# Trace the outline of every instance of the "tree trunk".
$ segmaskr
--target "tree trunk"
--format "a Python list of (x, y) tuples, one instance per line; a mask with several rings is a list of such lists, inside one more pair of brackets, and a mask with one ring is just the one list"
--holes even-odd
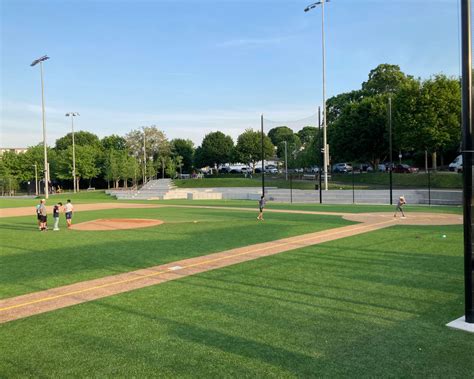
[(437, 169), (437, 154), (435, 150), (432, 154), (432, 169), (436, 171)]

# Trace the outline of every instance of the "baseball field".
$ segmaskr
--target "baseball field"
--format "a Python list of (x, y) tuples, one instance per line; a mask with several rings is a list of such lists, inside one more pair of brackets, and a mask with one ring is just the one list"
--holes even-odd
[[(407, 219), (393, 218), (393, 207), (345, 205), (336, 206), (268, 204), (264, 221), (257, 221), (256, 202), (234, 201), (180, 201), (118, 202), (98, 192), (71, 197), (75, 206), (72, 228), (68, 230), (62, 213), (59, 231), (38, 232), (34, 208), (37, 200), (0, 200), (0, 352), (0, 377), (307, 377), (471, 377), (474, 370), (474, 340), (472, 334), (448, 328), (445, 324), (463, 315), (463, 258), (461, 209), (453, 207), (406, 207)], [(66, 196), (49, 199), (47, 206), (65, 200)]]

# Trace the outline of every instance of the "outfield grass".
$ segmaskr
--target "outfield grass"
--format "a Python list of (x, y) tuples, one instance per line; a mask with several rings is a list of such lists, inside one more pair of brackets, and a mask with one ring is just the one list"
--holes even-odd
[[(428, 174), (423, 172), (415, 174), (400, 174), (394, 173), (392, 174), (393, 186), (396, 188), (428, 188), (429, 184), (434, 189), (462, 189), (462, 175), (451, 172), (431, 172), (428, 179)], [(334, 184), (339, 183), (345, 185), (351, 185), (353, 179), (356, 186), (368, 188), (389, 188), (389, 177), (388, 173), (366, 173), (364, 174), (339, 174), (333, 175), (331, 180)]]
[[(329, 189), (352, 189), (353, 180), (356, 189), (368, 189), (389, 188), (389, 175), (386, 173), (376, 173), (336, 174), (332, 174), (329, 183)], [(193, 179), (175, 180), (173, 181), (177, 187), (188, 188), (226, 187), (257, 187), (261, 186), (261, 177), (247, 178), (228, 176), (223, 176), (219, 177), (207, 177), (201, 180)], [(434, 189), (462, 189), (462, 175), (449, 172), (432, 172), (430, 175), (430, 186)], [(416, 174), (392, 174), (393, 184), (394, 188), (428, 188), (428, 174), (423, 172)], [(290, 181), (269, 176), (264, 179), (267, 186), (287, 189), (291, 187), (295, 189), (310, 190), (314, 190), (315, 186), (318, 182), (315, 180), (301, 180), (294, 178), (290, 185)]]
[[(116, 198), (105, 194), (105, 190), (99, 190), (95, 191), (87, 191), (76, 193), (66, 193), (50, 195), (47, 204), (54, 204), (58, 202), (66, 203), (67, 199), (71, 199), (72, 203), (88, 203), (111, 202), (116, 201)], [(33, 206), (39, 203), (39, 199), (43, 198), (42, 196), (35, 198), (0, 198), (0, 208)]]
[(445, 324), (463, 314), (462, 295), (463, 291), (462, 226), (429, 227), (399, 226), (276, 255), (99, 300), (0, 325), (0, 377), (193, 377), (212, 378), (237, 377), (401, 377), (468, 378), (474, 371), (474, 340), (471, 334), (446, 328)]
[(174, 208), (156, 208), (154, 209), (121, 209), (75, 213), (74, 223), (82, 222), (101, 218), (151, 218), (164, 220), (165, 224), (154, 227), (116, 231), (88, 231), (66, 230), (64, 219), (61, 217), (62, 229), (58, 232), (51, 231), (40, 233), (37, 228), (35, 217), (0, 218), (0, 265), (3, 269), (1, 275), (0, 299), (82, 281), (139, 269), (253, 244), (351, 224), (337, 216), (328, 216), (285, 214), (273, 214), (260, 223), (256, 219), (257, 213), (233, 210), (194, 209)]
[[(234, 177), (224, 177), (207, 177), (203, 179), (187, 179), (173, 180), (173, 183), (180, 188), (211, 188), (234, 187), (261, 187), (261, 177), (248, 178)], [(284, 179), (265, 177), (265, 183), (267, 187), (273, 187), (283, 189), (288, 189), (290, 188), (304, 190), (315, 190), (315, 184), (319, 183), (315, 180), (301, 180), (293, 179), (291, 182)], [(329, 189), (352, 189), (352, 184), (333, 183), (329, 182)], [(359, 187), (363, 189), (367, 187)]]

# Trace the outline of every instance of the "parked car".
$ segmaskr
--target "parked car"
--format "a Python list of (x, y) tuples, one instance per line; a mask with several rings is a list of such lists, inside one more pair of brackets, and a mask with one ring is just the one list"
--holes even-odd
[(269, 173), (274, 174), (278, 173), (278, 172), (277, 168), (272, 167), (270, 168), (265, 168), (265, 173)]
[(373, 168), (371, 164), (369, 163), (363, 163), (359, 165), (359, 171), (362, 172), (372, 172), (373, 170)]
[(308, 168), (307, 169), (306, 167), (305, 172), (310, 173), (319, 173), (319, 167), (317, 166), (313, 166)]
[(394, 173), (416, 173), (420, 170), (417, 168), (413, 167), (406, 164), (396, 164), (393, 170)]
[(449, 171), (462, 172), (463, 163), (462, 156), (463, 155), (458, 155), (452, 163), (450, 163), (448, 167)]
[(334, 173), (345, 173), (352, 172), (352, 165), (348, 163), (338, 163), (334, 165), (333, 165), (332, 169)]

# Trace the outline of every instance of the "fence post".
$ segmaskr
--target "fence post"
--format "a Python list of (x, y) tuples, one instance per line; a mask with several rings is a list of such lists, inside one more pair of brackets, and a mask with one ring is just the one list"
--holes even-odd
[(431, 205), (431, 182), (430, 171), (431, 171), (428, 167), (428, 203), (430, 207)]
[(293, 200), (292, 202), (292, 174), (290, 174), (290, 202), (292, 205)]
[(352, 166), (352, 202), (354, 205), (355, 201), (355, 197), (354, 180), (354, 163)]

